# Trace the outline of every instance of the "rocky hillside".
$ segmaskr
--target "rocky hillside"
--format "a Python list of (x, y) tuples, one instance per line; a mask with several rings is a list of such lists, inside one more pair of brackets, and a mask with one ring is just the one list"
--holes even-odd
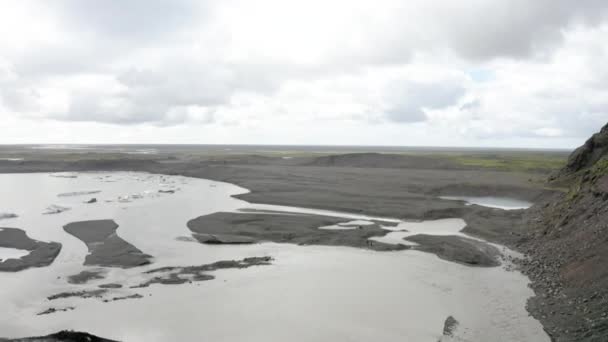
[(70, 331), (62, 331), (57, 333), (46, 336), (14, 339), (4, 339), (0, 338), (0, 342), (118, 342), (116, 341), (100, 338), (96, 336), (85, 333)]
[(579, 174), (579, 171), (585, 171), (594, 168), (599, 163), (605, 162), (608, 155), (608, 124), (602, 128), (600, 132), (593, 135), (585, 144), (574, 151), (571, 155), (566, 166), (559, 172), (555, 175), (551, 177), (551, 181), (563, 181)]
[(518, 246), (532, 258), (523, 263), (524, 270), (531, 278), (537, 296), (529, 301), (529, 310), (541, 320), (547, 331), (555, 341), (608, 341), (608, 124), (602, 130), (591, 138), (582, 146), (572, 153), (566, 166), (549, 178), (549, 185), (562, 189), (562, 193), (552, 196), (534, 207), (528, 214), (528, 225), (532, 228)]

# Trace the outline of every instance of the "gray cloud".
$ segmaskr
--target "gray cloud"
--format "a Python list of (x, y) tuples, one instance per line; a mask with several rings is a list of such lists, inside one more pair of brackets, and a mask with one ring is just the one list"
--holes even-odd
[(502, 57), (510, 57), (523, 58), (539, 53), (546, 54), (548, 49), (554, 48), (562, 41), (564, 30), (572, 24), (579, 24), (596, 25), (606, 18), (608, 7), (604, 0), (583, 0), (579, 1), (561, 0), (538, 0), (534, 1), (520, 0), (510, 1), (483, 1), (473, 6), (458, 7), (456, 11), (451, 12), (454, 8), (442, 9), (447, 12), (441, 13), (446, 20), (444, 27), (448, 45), (465, 57), (475, 60), (481, 60)]
[[(30, 41), (6, 44), (0, 32), (0, 67), (5, 61), (14, 75), (0, 75), (0, 99), (4, 108), (17, 115), (65, 121), (100, 122), (127, 126), (137, 124), (174, 125), (191, 122), (204, 123), (221, 122), (228, 111), (231, 122), (258, 115), (250, 121), (272, 125), (272, 116), (307, 115), (334, 119), (349, 118), (362, 122), (374, 120), (395, 123), (430, 122), (427, 113), (462, 104), (456, 120), (469, 129), (511, 136), (536, 136), (563, 130), (564, 134), (585, 135), (608, 118), (607, 106), (598, 99), (605, 95), (608, 71), (605, 64), (608, 47), (575, 50), (575, 54), (588, 57), (589, 75), (573, 80), (574, 88), (547, 84), (548, 96), (527, 92), (504, 94), (504, 99), (489, 98), (487, 93), (476, 93), (470, 83), (451, 77), (473, 69), (482, 69), (493, 76), (484, 82), (484, 87), (496, 86), (496, 91), (518, 88), (522, 82), (542, 82), (543, 73), (534, 74), (535, 68), (549, 63), (574, 27), (596, 28), (606, 24), (607, 3), (599, 0), (517, 0), (507, 1), (473, 0), (467, 3), (438, 1), (403, 2), (398, 0), (370, 1), (357, 18), (343, 18), (352, 14), (349, 7), (339, 11), (306, 11), (305, 26), (288, 31), (289, 21), (280, 16), (294, 14), (276, 13), (259, 2), (260, 12), (245, 13), (252, 19), (240, 27), (224, 14), (239, 10), (246, 3), (239, 0), (221, 2), (186, 0), (85, 1), (63, 0), (47, 4), (55, 15), (51, 27), (58, 30), (47, 37), (41, 31)], [(526, 71), (511, 80), (497, 74), (498, 57), (526, 65)], [(388, 76), (386, 70), (400, 70), (410, 65), (436, 70), (433, 79), (410, 75)], [(503, 128), (501, 118), (516, 113), (523, 123)], [(243, 94), (255, 96), (254, 108), (234, 103)], [(255, 31), (268, 17), (283, 25)], [(316, 19), (327, 15), (328, 27), (316, 27)], [(309, 89), (319, 84), (329, 84), (320, 93)], [(306, 56), (301, 60), (291, 54), (289, 48)], [(266, 40), (255, 35), (260, 32), (274, 38)], [(566, 61), (555, 72), (571, 68)], [(384, 88), (385, 80), (395, 78), (396, 82)], [(13, 35), (26, 30), (16, 26)], [(31, 27), (36, 32), (35, 12)], [(290, 96), (281, 95), (287, 87)], [(75, 79), (90, 77), (90, 82)]]
[(181, 28), (185, 28), (197, 21), (202, 19), (201, 15), (206, 12), (200, 10), (201, 6), (209, 2), (190, 0), (174, 0), (170, 1), (156, 0), (132, 0), (128, 1), (114, 0), (94, 0), (90, 1), (68, 0), (59, 1), (62, 7), (61, 14), (65, 24), (70, 28), (94, 34), (101, 38), (106, 37), (121, 40), (134, 40), (139, 44), (149, 40), (156, 40), (166, 35), (170, 35)]
[(389, 120), (397, 122), (414, 122), (425, 121), (427, 118), (424, 109), (439, 109), (454, 105), (463, 97), (467, 90), (461, 82), (448, 80), (440, 83), (424, 83), (407, 81), (405, 82), (395, 83), (390, 86), (389, 107), (385, 111), (385, 115)]
[[(184, 114), (184, 108), (191, 106), (208, 108), (212, 109), (229, 103), (232, 97), (240, 92), (263, 94), (271, 94), (280, 84), (279, 79), (273, 79), (271, 74), (264, 74), (254, 67), (242, 67), (218, 64), (199, 64), (194, 61), (182, 59), (180, 62), (152, 69), (129, 69), (116, 76), (116, 81), (121, 87), (120, 91), (108, 93), (106, 89), (92, 90), (82, 90), (74, 89), (68, 112), (52, 114), (53, 119), (68, 121), (89, 121), (122, 124), (157, 123), (162, 125), (177, 124), (193, 118)], [(214, 121), (207, 118), (201, 121), (207, 123)]]
[(177, 46), (171, 46), (181, 39), (180, 34), (189, 32), (194, 24), (203, 27), (207, 20), (206, 9), (211, 2), (207, 1), (183, 0), (168, 1), (156, 0), (147, 1), (143, 0), (125, 1), (116, 0), (98, 1), (61, 0), (40, 9), (56, 14), (54, 25), (56, 29), (61, 30), (61, 39), (42, 39), (30, 50), (17, 49), (13, 51), (9, 50), (4, 54), (11, 58), (16, 70), (21, 76), (35, 79), (58, 75), (99, 72), (113, 73), (112, 63), (124, 63), (124, 59), (143, 49), (165, 46), (159, 51), (170, 50)]

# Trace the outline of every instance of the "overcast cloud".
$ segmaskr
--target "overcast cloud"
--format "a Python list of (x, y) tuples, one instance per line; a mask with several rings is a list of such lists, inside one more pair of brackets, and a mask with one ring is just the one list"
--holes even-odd
[(332, 1), (240, 0), (210, 1), (181, 0), (81, 1), (74, 0), (52, 1), (9, 0), (1, 3), (0, 20), (0, 143), (189, 143), (310, 144), (574, 147), (608, 121), (608, 4), (601, 0), (470, 0), (464, 1), (336, 0)]

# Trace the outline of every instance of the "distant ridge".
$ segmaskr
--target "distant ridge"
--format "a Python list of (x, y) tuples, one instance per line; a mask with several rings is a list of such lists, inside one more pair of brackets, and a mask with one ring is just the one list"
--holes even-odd
[(454, 168), (458, 168), (457, 164), (441, 159), (423, 156), (407, 155), (380, 153), (348, 153), (344, 154), (332, 155), (317, 157), (306, 163), (306, 165), (332, 167), (349, 167), (372, 168), (429, 168), (433, 167)]

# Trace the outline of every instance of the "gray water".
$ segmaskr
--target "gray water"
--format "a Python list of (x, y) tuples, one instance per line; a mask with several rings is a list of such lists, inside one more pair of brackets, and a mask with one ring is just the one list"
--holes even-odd
[[(325, 214), (366, 221), (379, 218), (303, 208), (251, 204), (229, 196), (248, 191), (230, 184), (175, 176), (171, 177), (138, 173), (79, 173), (66, 176), (43, 174), (0, 174), (0, 211), (16, 213), (20, 217), (2, 220), (2, 226), (25, 229), (33, 239), (63, 243), (62, 252), (51, 266), (14, 273), (0, 273), (0, 302), (4, 304), (0, 314), (0, 335), (7, 337), (40, 335), (64, 329), (80, 330), (123, 341), (199, 341), (203, 338), (212, 341), (423, 341), (436, 342), (441, 336), (444, 320), (451, 314), (462, 323), (457, 337), (462, 341), (549, 341), (540, 324), (525, 311), (526, 300), (534, 294), (527, 286), (529, 280), (519, 273), (501, 268), (472, 268), (442, 260), (433, 255), (415, 251), (381, 252), (343, 247), (301, 246), (271, 243), (237, 246), (211, 246), (175, 239), (191, 235), (185, 223), (194, 217), (219, 211), (236, 211), (240, 209), (278, 210)], [(62, 226), (72, 221), (113, 218), (119, 225), (117, 235), (154, 257), (152, 265), (131, 269), (106, 268), (106, 279), (93, 281), (87, 285), (70, 285), (65, 277), (87, 269), (99, 268), (81, 266), (88, 250), (81, 241), (63, 231)], [(128, 289), (143, 280), (142, 271), (163, 266), (199, 265), (217, 261), (269, 255), (275, 259), (272, 265), (213, 272), (217, 279), (198, 283), (170, 286), (155, 285), (144, 289)], [(145, 298), (105, 303), (95, 299), (70, 298), (49, 302), (45, 297), (61, 292), (88, 289), (110, 282), (124, 283), (125, 288), (114, 291), (111, 296), (141, 294)], [(447, 231), (458, 233), (463, 221), (457, 218), (450, 221), (418, 223), (421, 231)], [(41, 316), (35, 315), (51, 306), (59, 308), (73, 306), (76, 310)], [(68, 211), (52, 215), (42, 214), (49, 205), (71, 207)], [(91, 190), (101, 190), (93, 195), (57, 197), (62, 194)], [(175, 194), (159, 194), (158, 189), (173, 189)], [(97, 197), (97, 204), (82, 203), (92, 196)]]
[[(7, 259), (17, 259), (30, 253), (28, 252), (30, 251), (20, 249), (8, 248), (0, 247), (0, 261)], [(0, 231), (2, 230), (0, 227)]]
[(504, 197), (482, 196), (484, 197), (458, 196), (442, 196), (441, 199), (450, 200), (465, 201), (469, 205), (474, 205), (472, 204), (488, 207), (501, 209), (506, 210), (511, 210), (526, 209), (532, 206), (532, 203), (527, 201), (512, 198)]

